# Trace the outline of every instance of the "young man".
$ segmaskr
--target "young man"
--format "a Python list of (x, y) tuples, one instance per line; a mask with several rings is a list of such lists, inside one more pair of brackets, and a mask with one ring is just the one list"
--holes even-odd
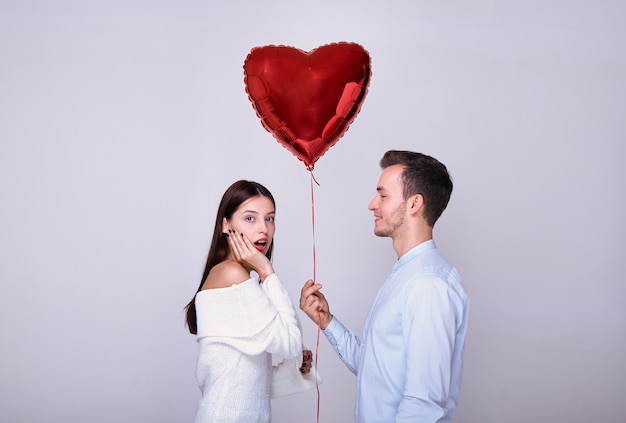
[(457, 405), (461, 385), (462, 361), (468, 318), (469, 300), (456, 270), (437, 249), (433, 240), (433, 226), (448, 204), (453, 185), (445, 166), (432, 157), (415, 152), (391, 150), (385, 153), (380, 163), (382, 169), (376, 195), (368, 207), (374, 214), (374, 233), (378, 236), (391, 238), (398, 258), (389, 277), (381, 287), (365, 322), (362, 337), (357, 336), (330, 313), (328, 302), (320, 291), (321, 285), (308, 280), (301, 290), (300, 307), (314, 322), (319, 323), (325, 335), (343, 362), (357, 377), (355, 416), (357, 423), (376, 423), (404, 422), (421, 423), (450, 422)]

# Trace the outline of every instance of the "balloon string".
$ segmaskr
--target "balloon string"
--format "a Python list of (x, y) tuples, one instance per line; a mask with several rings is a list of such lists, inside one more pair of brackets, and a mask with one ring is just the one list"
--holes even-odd
[[(312, 225), (313, 251), (313, 280), (316, 281), (316, 259), (315, 236), (315, 210), (314, 189), (313, 182), (319, 186), (320, 186), (319, 182), (315, 178), (312, 170), (310, 170), (311, 178), (310, 184), (311, 188), (311, 203)], [(321, 326), (321, 318), (318, 314), (317, 331), (315, 353), (315, 372), (317, 372), (319, 368), (318, 361)], [(320, 423), (320, 392), (317, 374), (315, 376), (317, 395), (317, 423)]]
[(312, 248), (313, 254), (313, 280), (316, 281), (316, 259), (315, 236), (315, 207), (314, 190), (313, 181), (319, 186), (319, 184), (315, 178), (311, 170), (311, 182), (310, 180), (311, 188), (311, 204), (312, 226), (312, 230), (313, 250)]
[[(320, 339), (321, 321), (321, 314), (318, 314), (317, 336), (316, 341), (315, 358), (315, 362), (316, 374), (318, 370), (318, 361), (319, 343)], [(320, 392), (317, 374), (315, 376), (316, 383), (317, 397), (317, 423), (321, 422), (320, 421)]]

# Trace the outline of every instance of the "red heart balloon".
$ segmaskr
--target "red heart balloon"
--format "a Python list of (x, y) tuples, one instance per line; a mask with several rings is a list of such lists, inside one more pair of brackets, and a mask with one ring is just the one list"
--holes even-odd
[(253, 48), (244, 62), (244, 83), (247, 94), (263, 126), (284, 146), (303, 162), (308, 170), (312, 170), (316, 161), (342, 137), (359, 112), (366, 95), (371, 75), (370, 58), (362, 46), (354, 43), (340, 42), (319, 47), (309, 52), (291, 47), (273, 45)]

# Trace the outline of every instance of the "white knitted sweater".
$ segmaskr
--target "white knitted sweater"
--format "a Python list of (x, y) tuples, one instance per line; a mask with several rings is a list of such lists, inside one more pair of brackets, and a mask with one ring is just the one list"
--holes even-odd
[[(199, 291), (195, 298), (199, 350), (196, 375), (202, 394), (194, 423), (266, 423), (271, 421), (270, 397), (274, 398), (310, 389), (316, 386), (317, 369), (312, 369), (308, 375), (302, 375), (299, 371), (302, 361), (303, 348), (300, 324), (293, 304), (287, 292), (276, 275), (272, 274), (261, 284), (254, 278), (227, 288), (210, 289)], [(277, 365), (272, 365), (272, 354), (285, 359)]]

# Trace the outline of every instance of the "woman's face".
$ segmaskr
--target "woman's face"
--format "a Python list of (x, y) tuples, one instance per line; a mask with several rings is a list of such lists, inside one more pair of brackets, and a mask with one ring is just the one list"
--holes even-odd
[(243, 234), (251, 241), (258, 250), (266, 254), (272, 242), (275, 231), (275, 209), (274, 205), (270, 199), (264, 196), (258, 195), (243, 202), (235, 212), (230, 220), (226, 222), (224, 232), (228, 232), (228, 229), (235, 229), (238, 233)]

